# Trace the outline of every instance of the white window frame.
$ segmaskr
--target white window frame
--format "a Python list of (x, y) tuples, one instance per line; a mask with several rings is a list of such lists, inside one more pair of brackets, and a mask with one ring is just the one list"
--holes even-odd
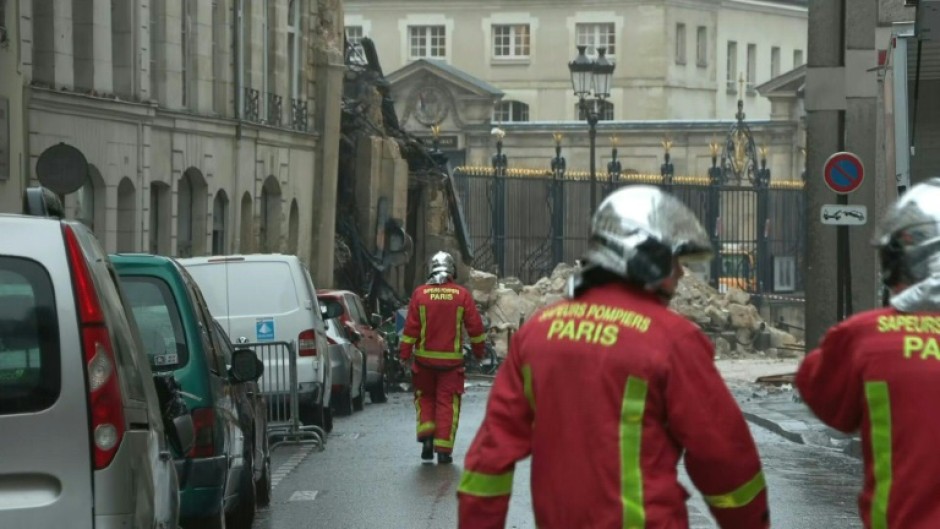
[[(616, 105), (609, 100), (603, 100), (596, 103), (600, 111), (599, 116), (599, 121), (611, 121), (616, 119), (615, 114)], [(586, 116), (579, 102), (575, 106), (575, 114), (580, 122), (581, 121), (585, 120)], [(587, 104), (593, 104), (590, 100)]]
[[(575, 24), (575, 39), (576, 45), (587, 45), (586, 56), (593, 58), (597, 56), (596, 48), (601, 42), (603, 38), (607, 38), (607, 51), (606, 55), (609, 59), (616, 57), (616, 48), (618, 44), (617, 33), (617, 23), (608, 21), (602, 22), (586, 21), (588, 22), (577, 21)], [(609, 46), (612, 39), (614, 46)]]
[[(300, 99), (300, 81), (302, 65), (301, 48), (300, 44), (302, 33), (302, 14), (304, 11), (301, 5), (304, 0), (289, 0), (288, 9), (293, 8), (293, 13), (288, 12), (288, 23), (286, 27), (287, 35), (287, 41), (291, 55), (289, 55), (289, 60), (293, 59), (293, 64), (289, 64), (289, 97), (291, 100), (296, 99)], [(289, 116), (292, 102), (288, 101), (287, 107)], [(294, 24), (290, 25), (290, 20), (293, 15)]]
[(728, 93), (732, 93), (736, 94), (737, 89), (738, 75), (738, 56), (737, 41), (728, 41), (726, 47), (727, 51), (726, 56), (726, 86)]
[(675, 43), (675, 64), (683, 66), (687, 64), (687, 27), (685, 23), (680, 22), (676, 24)]
[[(493, 118), (493, 123), (511, 123), (526, 122), (530, 121), (530, 109), (529, 105), (521, 101), (513, 100), (504, 100), (497, 103), (494, 109)], [(514, 120), (514, 110), (519, 110), (520, 114), (524, 112), (524, 119)], [(504, 119), (504, 114), (507, 119)]]
[(708, 26), (697, 26), (696, 57), (696, 63), (698, 67), (708, 67)]
[[(496, 59), (526, 59), (530, 58), (531, 54), (532, 33), (530, 24), (525, 23), (493, 23), (490, 41), (492, 45), (492, 56)], [(508, 37), (508, 53), (499, 53), (499, 50), (505, 47), (497, 42), (497, 38)], [(507, 30), (508, 34), (504, 36), (497, 34), (503, 30)]]
[(770, 75), (771, 79), (778, 77), (781, 73), (781, 48), (778, 46), (772, 46), (771, 49), (771, 58), (770, 65), (771, 71)]
[(351, 46), (361, 52), (361, 40), (365, 35), (363, 26), (359, 25), (344, 25), (344, 33)]
[[(448, 56), (448, 37), (447, 26), (440, 24), (422, 24), (420, 25), (409, 25), (407, 34), (408, 44), (408, 54), (409, 60), (425, 59), (440, 60), (445, 60)], [(418, 36), (420, 40), (419, 47), (424, 49), (425, 54), (415, 54), (414, 36)], [(443, 39), (442, 44), (432, 45), (432, 39), (439, 38)], [(440, 30), (441, 35), (434, 35), (436, 30)], [(432, 53), (432, 49), (438, 50), (439, 54)]]
[(757, 45), (753, 43), (749, 43), (747, 46), (746, 67), (746, 92), (749, 96), (754, 94), (757, 80)]
[(801, 66), (805, 64), (805, 60), (804, 51), (801, 49), (794, 49), (793, 54), (793, 69)]

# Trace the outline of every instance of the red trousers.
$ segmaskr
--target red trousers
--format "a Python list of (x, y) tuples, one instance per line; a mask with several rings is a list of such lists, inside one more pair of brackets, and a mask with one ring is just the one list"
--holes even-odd
[(452, 453), (459, 421), (461, 398), (464, 388), (464, 367), (445, 371), (436, 370), (429, 367), (421, 366), (416, 363), (412, 367), (415, 392), (414, 399), (417, 417), (417, 437), (419, 442), (432, 437), (435, 451), (439, 453)]

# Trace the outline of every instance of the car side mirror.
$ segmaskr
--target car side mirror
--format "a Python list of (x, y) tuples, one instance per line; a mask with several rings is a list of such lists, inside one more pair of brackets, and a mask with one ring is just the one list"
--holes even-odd
[(257, 380), (263, 374), (264, 366), (252, 349), (238, 349), (233, 354), (232, 361), (232, 365), (230, 369), (230, 376), (236, 383), (240, 383)]
[(170, 437), (170, 443), (178, 450), (180, 454), (188, 454), (195, 443), (195, 434), (192, 416), (188, 413), (173, 418), (172, 423), (172, 431), (168, 433)]
[(381, 326), (382, 324), (382, 319), (381, 315), (377, 314), (372, 314), (371, 317), (370, 322), (373, 328), (377, 328)]
[(323, 319), (334, 319), (342, 316), (345, 311), (341, 303), (335, 300), (329, 299), (320, 299), (319, 302)]

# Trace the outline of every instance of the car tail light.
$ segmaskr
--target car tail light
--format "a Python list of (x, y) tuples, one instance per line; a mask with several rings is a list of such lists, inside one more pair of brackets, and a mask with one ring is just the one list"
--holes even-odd
[(195, 441), (193, 446), (188, 455), (190, 458), (206, 457), (210, 457), (215, 454), (214, 437), (215, 421), (214, 410), (211, 408), (201, 408), (192, 411), (192, 415), (195, 437)]
[(123, 439), (125, 428), (122, 399), (114, 351), (94, 284), (74, 231), (67, 224), (63, 229), (81, 327), (82, 343), (86, 366), (91, 422), (92, 442), (94, 449), (94, 469), (99, 470), (107, 467), (112, 461)]
[(318, 356), (315, 330), (307, 330), (300, 333), (298, 339), (298, 344), (299, 356), (303, 357)]

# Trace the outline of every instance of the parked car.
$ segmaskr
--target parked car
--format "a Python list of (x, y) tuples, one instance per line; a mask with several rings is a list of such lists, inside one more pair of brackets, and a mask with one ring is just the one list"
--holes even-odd
[(350, 415), (355, 411), (360, 411), (364, 410), (365, 388), (365, 356), (353, 342), (357, 338), (348, 335), (347, 331), (337, 318), (331, 318), (326, 321), (331, 361), (333, 386), (332, 390), (333, 409), (340, 415)]
[[(299, 391), (299, 415), (302, 423), (320, 426), (327, 432), (332, 431), (331, 390), (332, 383), (325, 324), (314, 286), (308, 270), (296, 256), (275, 254), (256, 254), (254, 255), (192, 258), (179, 260), (199, 285), (207, 300), (212, 313), (235, 343), (292, 342), (296, 344), (295, 350)], [(279, 366), (265, 365), (265, 374), (262, 379), (264, 388), (274, 387), (273, 373), (277, 373)], [(265, 392), (269, 400), (283, 399), (287, 395)]]
[[(181, 490), (181, 522), (185, 528), (221, 528), (250, 529), (255, 514), (255, 489), (253, 479), (253, 442), (249, 436), (254, 427), (243, 430), (236, 399), (231, 398), (245, 381), (229, 371), (233, 355), (214, 328), (214, 323), (199, 288), (182, 266), (167, 256), (137, 255), (111, 255), (136, 320), (147, 357), (153, 370), (159, 372), (171, 372), (181, 385), (194, 421), (196, 439), (195, 446), (187, 454), (174, 454)], [(237, 353), (258, 360), (252, 350), (242, 350)]]
[(349, 329), (358, 332), (362, 337), (357, 346), (366, 355), (367, 375), (367, 388), (372, 402), (377, 403), (386, 402), (389, 383), (386, 367), (386, 357), (387, 343), (383, 336), (377, 330), (381, 323), (381, 317), (376, 314), (368, 316), (359, 296), (353, 292), (341, 290), (318, 290), (317, 295), (322, 299), (329, 299), (337, 301), (341, 304), (344, 310), (343, 314), (339, 316), (341, 323)]
[(27, 190), (26, 210), (34, 216), (0, 215), (0, 451), (0, 528), (66, 527), (76, 529), (133, 527), (138, 528), (176, 528), (179, 508), (178, 482), (170, 451), (171, 441), (186, 450), (193, 444), (192, 419), (184, 408), (178, 416), (163, 417), (151, 369), (143, 357), (137, 329), (111, 263), (91, 231), (80, 223), (41, 216), (63, 214), (57, 198), (49, 192), (36, 188)]
[[(247, 432), (246, 442), (250, 442), (250, 447), (245, 453), (251, 452), (251, 465), (246, 464), (246, 468), (251, 467), (254, 485), (255, 504), (262, 507), (269, 506), (272, 486), (271, 477), (271, 457), (267, 431), (267, 403), (260, 389), (258, 380), (263, 373), (263, 364), (253, 353), (252, 358), (258, 370), (256, 377), (240, 377), (245, 381), (235, 386), (235, 395), (240, 424), (243, 432)], [(213, 332), (222, 346), (225, 359), (233, 359), (231, 367), (233, 371), (237, 368), (234, 359), (239, 358), (240, 351), (234, 347), (226, 333), (217, 320), (213, 320)]]

